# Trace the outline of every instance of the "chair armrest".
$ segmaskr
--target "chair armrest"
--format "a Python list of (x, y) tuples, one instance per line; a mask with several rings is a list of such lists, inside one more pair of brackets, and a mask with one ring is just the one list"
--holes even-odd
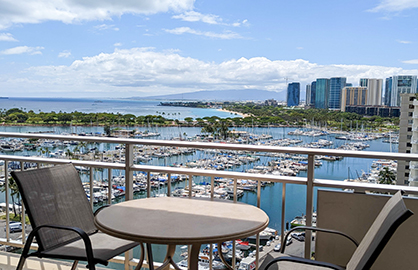
[(347, 238), (353, 242), (356, 246), (356, 248), (359, 244), (354, 238), (342, 232), (335, 230), (328, 229), (315, 227), (302, 226), (298, 226), (288, 231), (288, 232), (282, 242), (282, 244), (280, 252), (283, 253), (284, 253), (287, 239), (293, 231), (298, 230), (306, 230), (317, 231), (335, 234), (343, 236)]
[(107, 205), (104, 205), (100, 207), (97, 209), (96, 210), (94, 213), (94, 216), (96, 216), (99, 212), (105, 208), (110, 207), (108, 206), (112, 206), (109, 204), (105, 204)]
[[(283, 256), (274, 259), (268, 263), (264, 269), (266, 270), (271, 266), (276, 263), (282, 261), (287, 261), (294, 262), (298, 264), (302, 264), (316, 266), (326, 267), (330, 269), (338, 270), (342, 270), (346, 269), (342, 267), (337, 265), (325, 262), (307, 259), (298, 257)], [(277, 268), (280, 269), (280, 267)]]
[(27, 248), (27, 253), (28, 253), (30, 245), (30, 244), (33, 240), (33, 238), (37, 233), (40, 229), (49, 228), (63, 230), (67, 230), (72, 231), (76, 233), (80, 236), (84, 243), (86, 251), (88, 265), (92, 265), (91, 266), (95, 265), (94, 260), (92, 246), (90, 239), (87, 233), (85, 232), (81, 229), (77, 227), (66, 226), (58, 225), (54, 225), (44, 224), (46, 225), (42, 225), (38, 226), (32, 230), (28, 237), (27, 242), (28, 244), (29, 242), (28, 248), (25, 244), (25, 250)]

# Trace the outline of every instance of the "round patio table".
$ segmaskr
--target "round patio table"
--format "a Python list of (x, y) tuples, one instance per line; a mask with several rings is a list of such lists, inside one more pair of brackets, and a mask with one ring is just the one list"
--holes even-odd
[(169, 197), (158, 197), (132, 200), (116, 204), (102, 210), (95, 216), (95, 224), (102, 231), (116, 237), (149, 244), (163, 244), (168, 245), (166, 257), (163, 266), (168, 263), (175, 264), (172, 260), (176, 245), (192, 245), (188, 258), (188, 268), (192, 270), (198, 270), (198, 261), (201, 244), (218, 243), (243, 238), (259, 233), (267, 227), (269, 219), (264, 211), (252, 205), (222, 200)]

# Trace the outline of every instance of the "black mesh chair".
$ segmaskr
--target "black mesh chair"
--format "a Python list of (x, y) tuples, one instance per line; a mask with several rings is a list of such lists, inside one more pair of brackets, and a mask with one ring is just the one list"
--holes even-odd
[[(265, 269), (273, 268), (273, 266), (277, 266), (279, 270), (292, 269), (292, 270), (315, 269), (345, 269), (356, 270), (369, 269), (373, 264), (391, 237), (400, 225), (414, 213), (407, 209), (403, 201), (401, 192), (399, 191), (388, 200), (354, 252), (346, 267), (339, 266), (329, 263), (284, 255), (285, 245), (282, 246), (280, 256), (274, 259), (267, 264)], [(305, 229), (324, 232), (333, 233), (346, 236), (357, 245), (354, 239), (338, 231), (323, 229), (312, 227), (297, 227), (296, 229)], [(293, 228), (286, 236), (285, 241), (293, 230)]]
[[(135, 247), (139, 243), (119, 239), (98, 231), (94, 223), (94, 215), (84, 190), (78, 173), (72, 164), (68, 164), (45, 168), (11, 173), (17, 184), (25, 206), (33, 230), (29, 235), (20, 258), (17, 268), (19, 270), (23, 268), (26, 258), (30, 256), (74, 260), (72, 269), (76, 268), (78, 261), (86, 261), (89, 269), (94, 270), (97, 263), (108, 265), (108, 260)], [(29, 253), (30, 246), (36, 236), (38, 247), (37, 251)]]

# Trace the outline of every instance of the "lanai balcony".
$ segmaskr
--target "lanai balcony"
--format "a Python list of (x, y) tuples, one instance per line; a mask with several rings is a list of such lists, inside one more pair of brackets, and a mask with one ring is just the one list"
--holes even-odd
[[(263, 208), (261, 197), (262, 182), (270, 182), (281, 187), (281, 192), (274, 196), (277, 211), (273, 214), (281, 217), (281, 228), (278, 234), (283, 236), (286, 227), (285, 218), (286, 208), (293, 207), (286, 202), (287, 188), (291, 185), (304, 186), (303, 199), (306, 203), (304, 209), (307, 227), (313, 224), (314, 209), (317, 209), (317, 226), (339, 229), (360, 239), (381, 207), (381, 195), (365, 195), (370, 192), (393, 193), (399, 190), (405, 191), (406, 195), (418, 196), (418, 187), (340, 181), (331, 179), (319, 179), (315, 177), (315, 156), (332, 156), (356, 158), (402, 160), (418, 162), (418, 154), (408, 154), (362, 151), (346, 151), (342, 150), (234, 144), (157, 140), (151, 140), (80, 136), (72, 136), (0, 132), (0, 136), (8, 138), (23, 138), (115, 144), (123, 146), (123, 162), (106, 162), (102, 160), (71, 160), (63, 156), (59, 158), (46, 158), (35, 156), (0, 155), (0, 160), (4, 161), (3, 172), (8, 171), (10, 162), (18, 162), (19, 168), (32, 167), (27, 164), (33, 164), (38, 167), (72, 162), (75, 165), (89, 172), (89, 193), (94, 195), (94, 171), (100, 169), (111, 180), (114, 170), (124, 171), (125, 200), (132, 200), (134, 196), (134, 174), (141, 172), (145, 175), (147, 183), (146, 194), (151, 197), (151, 173), (164, 173), (168, 176), (166, 196), (174, 196), (172, 182), (174, 175), (186, 175), (188, 185), (193, 187), (193, 181), (198, 177), (206, 177), (210, 179), (208, 187), (208, 196), (214, 198), (215, 179), (219, 177), (231, 179), (233, 184), (232, 201), (238, 201), (238, 189), (240, 180), (253, 180), (256, 184), (256, 206)], [(307, 176), (303, 177), (226, 171), (221, 171), (214, 169), (195, 169), (179, 167), (143, 165), (134, 164), (135, 145), (150, 145), (156, 147), (173, 147), (193, 149), (206, 149), (277, 155), (285, 153), (307, 156)], [(376, 263), (376, 269), (382, 266), (395, 265), (399, 268), (410, 269), (418, 264), (418, 258), (413, 255), (418, 238), (416, 227), (418, 219), (415, 214), (406, 224), (401, 226)], [(328, 259), (335, 263), (344, 264), (353, 249), (345, 246), (343, 240), (328, 239), (324, 238), (312, 245), (311, 236), (307, 231), (304, 246), (303, 255), (308, 259), (314, 251), (317, 257)], [(0, 240), (1, 245), (21, 248), (27, 233), (24, 225), (21, 237), (13, 241), (9, 232), (9, 208), (6, 206), (6, 220), (5, 237)], [(43, 260), (39, 261), (34, 259), (32, 263), (28, 264), (28, 269), (64, 269), (71, 267), (67, 262)], [(123, 265), (112, 264), (110, 268), (129, 269), (138, 261), (130, 252), (123, 257), (116, 258), (112, 261)], [(18, 254), (1, 252), (0, 257), (0, 268), (5, 269), (13, 269), (17, 263)], [(271, 255), (256, 248), (255, 256), (258, 268), (262, 268), (264, 261), (271, 259)], [(408, 198), (406, 204), (411, 210), (418, 214), (418, 201), (414, 198)], [(342, 256), (338, 256), (334, 254), (335, 241), (340, 244)], [(190, 187), (186, 195), (192, 197), (194, 193)], [(108, 184), (108, 194), (112, 194), (112, 185)], [(6, 205), (10, 204), (9, 196), (5, 196)], [(332, 207), (336, 201), (342, 207)], [(258, 237), (255, 245), (261, 245)], [(6, 194), (11, 191), (6, 187)], [(107, 198), (108, 203), (112, 203), (111, 199)], [(90, 200), (93, 208), (94, 199)]]

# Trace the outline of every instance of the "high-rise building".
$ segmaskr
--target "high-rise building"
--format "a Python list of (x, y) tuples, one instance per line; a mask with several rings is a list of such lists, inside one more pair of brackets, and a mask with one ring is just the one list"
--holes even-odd
[(360, 81), (360, 85), (359, 83), (360, 87), (368, 87), (368, 85), (369, 79), (367, 78), (361, 78)]
[(382, 105), (382, 99), (383, 83), (383, 79), (377, 79), (361, 78), (360, 81), (360, 86), (362, 87), (366, 87), (368, 91), (367, 101), (366, 105)]
[(386, 88), (385, 95), (388, 95), (387, 97), (385, 96), (385, 101), (388, 102), (387, 106), (400, 106), (401, 101), (400, 100), (400, 95), (406, 93), (417, 93), (417, 76), (403, 75), (398, 76), (394, 76), (386, 80)]
[(392, 91), (392, 77), (388, 78), (386, 78), (385, 83), (385, 92), (384, 101), (384, 105), (389, 106), (390, 106), (390, 98)]
[(290, 107), (294, 106), (298, 106), (300, 101), (300, 83), (298, 82), (288, 83), (287, 94), (287, 106)]
[(307, 84), (309, 85), (306, 85), (306, 95), (305, 102), (306, 106), (310, 106), (311, 102), (311, 85)]
[[(398, 150), (399, 153), (409, 153), (418, 154), (418, 101), (414, 94), (401, 94), (401, 99), (399, 131)], [(397, 171), (397, 185), (403, 185), (418, 186), (418, 162), (411, 162), (404, 160), (398, 160)], [(393, 138), (389, 138), (389, 140), (394, 140), (395, 136)]]
[(342, 89), (341, 98), (341, 111), (345, 111), (345, 107), (347, 106), (360, 105), (366, 105), (367, 101), (368, 94), (368, 90), (367, 87), (345, 87)]
[(329, 81), (331, 80), (324, 78), (320, 78), (316, 80), (315, 102), (315, 108), (324, 109), (328, 108), (328, 101), (330, 88), (329, 87)]
[(316, 91), (316, 81), (313, 81), (311, 84), (311, 103), (310, 105), (311, 107), (315, 107), (315, 103)]
[(329, 84), (329, 92), (328, 107), (329, 109), (334, 110), (340, 109), (341, 103), (341, 93), (342, 89), (346, 86), (346, 78), (344, 77), (335, 77), (330, 79)]

